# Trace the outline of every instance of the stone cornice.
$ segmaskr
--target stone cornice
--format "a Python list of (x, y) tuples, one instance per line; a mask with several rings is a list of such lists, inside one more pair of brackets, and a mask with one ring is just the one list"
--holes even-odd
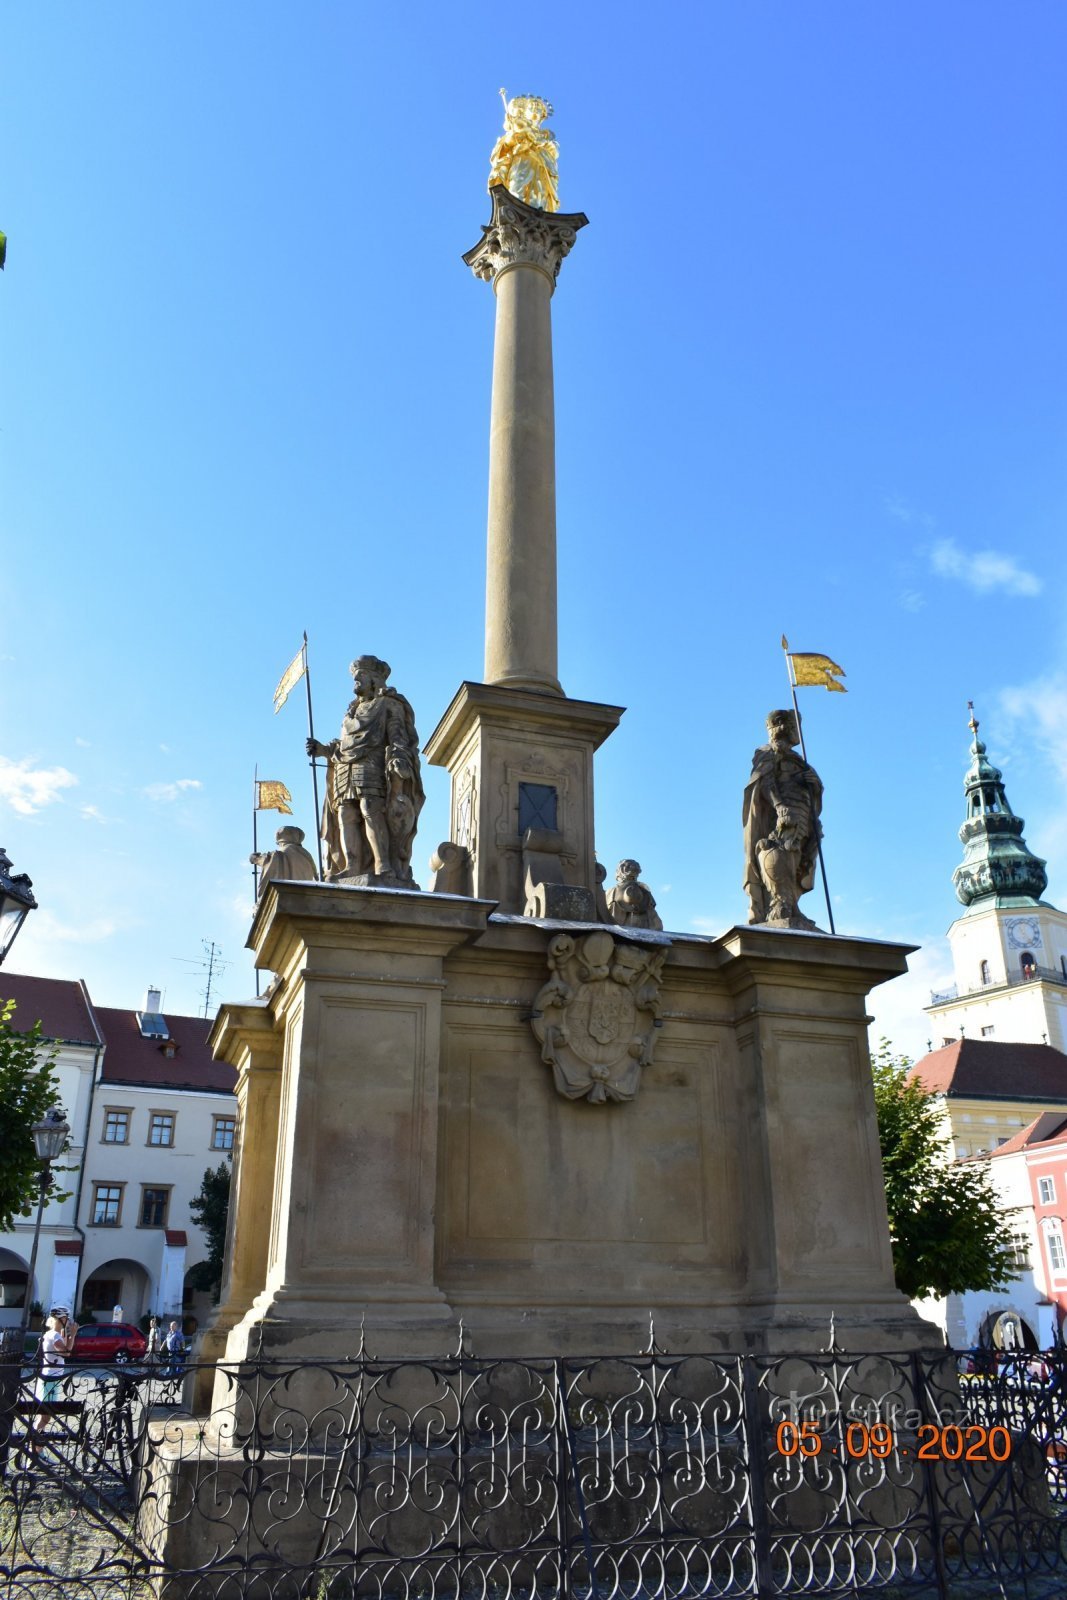
[(264, 997), (255, 1001), (224, 1003), (220, 1008), (209, 1035), (209, 1042), (215, 1059), (237, 1065), (241, 1051), (254, 1049), (267, 1053), (276, 1048), (279, 1061), (281, 1055), (280, 1042), (275, 1033), (275, 1025), (268, 999)]
[(491, 283), (508, 269), (519, 266), (532, 267), (544, 273), (554, 285), (564, 259), (573, 246), (579, 229), (587, 224), (588, 218), (582, 213), (549, 213), (520, 201), (501, 184), (491, 188), (492, 210), (491, 220), (483, 228), (483, 236), (479, 244), (464, 254), (463, 259), (477, 277)]
[(535, 729), (549, 739), (571, 738), (598, 748), (619, 723), (625, 708), (607, 704), (577, 700), (564, 696), (501, 685), (463, 681), (424, 747), (424, 753), (431, 764), (446, 766), (474, 721), (509, 728)]

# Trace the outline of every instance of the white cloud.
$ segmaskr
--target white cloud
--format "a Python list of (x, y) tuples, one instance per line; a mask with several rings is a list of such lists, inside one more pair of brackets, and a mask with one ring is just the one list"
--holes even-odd
[(895, 520), (908, 525), (917, 524), (930, 529), (936, 527), (936, 519), (930, 514), (917, 509), (898, 496), (888, 496), (884, 502), (884, 508), (887, 514)]
[(78, 778), (64, 767), (34, 768), (32, 757), (16, 763), (0, 756), (0, 800), (6, 800), (19, 815), (33, 815), (46, 806), (61, 799), (60, 790), (78, 785)]
[(909, 612), (916, 613), (925, 607), (927, 602), (924, 595), (920, 591), (911, 590), (900, 593), (900, 606)]
[(185, 778), (170, 782), (160, 782), (145, 787), (142, 792), (148, 798), (156, 802), (172, 802), (180, 798), (183, 793), (202, 789), (203, 785), (200, 780)]
[(1038, 577), (1019, 565), (1012, 556), (989, 550), (968, 554), (963, 551), (949, 538), (934, 545), (930, 553), (931, 566), (940, 576), (957, 579), (980, 594), (997, 591), (1016, 596), (1035, 596), (1041, 592), (1043, 585)]
[(703, 935), (717, 936), (725, 932), (732, 925), (728, 920), (702, 916), (691, 918), (691, 926), (696, 933)]
[(52, 944), (56, 943), (91, 944), (102, 942), (120, 930), (120, 923), (113, 918), (99, 917), (71, 922), (64, 922), (46, 907), (33, 913), (27, 921), (27, 931), (34, 935), (37, 943)]
[(934, 938), (908, 958), (909, 969), (906, 974), (876, 987), (869, 997), (868, 1008), (873, 1018), (869, 1031), (872, 1053), (883, 1038), (887, 1038), (897, 1052), (915, 1059), (925, 1053), (929, 1038), (935, 1049), (940, 1043), (939, 1025), (924, 1015), (923, 1008), (930, 1004), (931, 993), (949, 988), (954, 980), (951, 959), (944, 939)]
[(75, 736), (75, 745), (81, 748), (91, 748), (91, 742), (80, 736)]
[(1067, 751), (1063, 739), (1063, 730), (1067, 723), (1067, 672), (1054, 672), (1028, 682), (1023, 686), (1004, 688), (999, 697), (999, 710), (1009, 723), (1008, 733), (1017, 738), (1020, 731), (1026, 740), (1034, 741), (1062, 779), (1067, 779)]
[(79, 813), (85, 819), (105, 826), (121, 821), (122, 819), (107, 816), (94, 804), (87, 803), (80, 806)]

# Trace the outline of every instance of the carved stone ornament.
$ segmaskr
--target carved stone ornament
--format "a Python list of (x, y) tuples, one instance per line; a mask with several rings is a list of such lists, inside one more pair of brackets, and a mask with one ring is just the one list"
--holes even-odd
[(597, 930), (576, 939), (564, 933), (554, 937), (549, 945), (548, 962), (552, 975), (535, 1000), (532, 1018), (533, 1031), (542, 1047), (542, 1059), (552, 1067), (556, 1090), (567, 1099), (587, 1098), (594, 1103), (633, 1100), (638, 1090), (642, 1069), (651, 1063), (659, 1021), (659, 988), (666, 949), (618, 941), (608, 931)]
[(506, 268), (520, 265), (533, 266), (544, 272), (553, 283), (558, 276), (562, 262), (573, 246), (578, 230), (589, 221), (583, 213), (567, 214), (546, 212), (519, 200), (501, 184), (491, 188), (492, 218), (483, 229), (483, 238), (473, 249), (464, 254), (463, 259), (478, 278), (489, 283)]

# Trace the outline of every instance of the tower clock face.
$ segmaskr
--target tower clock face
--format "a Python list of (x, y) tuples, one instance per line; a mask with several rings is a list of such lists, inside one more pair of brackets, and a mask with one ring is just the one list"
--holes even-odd
[(1038, 919), (1033, 917), (1020, 917), (1007, 923), (1006, 932), (1009, 946), (1016, 949), (1032, 949), (1041, 945), (1041, 934)]

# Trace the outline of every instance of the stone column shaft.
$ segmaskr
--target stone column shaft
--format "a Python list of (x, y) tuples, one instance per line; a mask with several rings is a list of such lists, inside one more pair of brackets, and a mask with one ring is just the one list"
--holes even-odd
[(554, 414), (550, 301), (561, 264), (586, 218), (581, 214), (549, 214), (518, 200), (500, 185), (492, 190), (493, 213), (480, 244), (463, 257), (478, 277), (493, 283), (497, 301), (491, 427), (488, 535), (485, 682), (562, 695), (557, 673), (557, 609)]
[(501, 273), (495, 281), (496, 313), (491, 421), (486, 593), (485, 682), (562, 693), (557, 674), (557, 578), (553, 383), (550, 304), (553, 284), (539, 267), (523, 264)]

